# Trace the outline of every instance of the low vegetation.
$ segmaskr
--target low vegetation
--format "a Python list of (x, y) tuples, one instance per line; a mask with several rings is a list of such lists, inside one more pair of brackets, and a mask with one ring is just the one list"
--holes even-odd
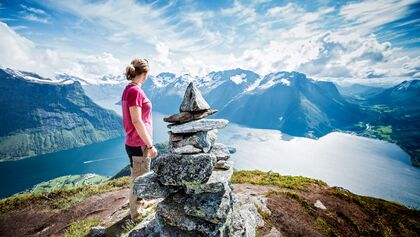
[(320, 180), (305, 177), (301, 176), (286, 176), (273, 172), (265, 172), (257, 170), (241, 170), (239, 171), (235, 171), (232, 178), (232, 183), (246, 183), (262, 185), (274, 185), (279, 187), (300, 190), (306, 191), (308, 185), (327, 186), (327, 184)]
[(88, 218), (80, 220), (79, 220), (73, 223), (69, 226), (65, 232), (64, 237), (75, 237), (88, 236), (91, 228), (100, 224), (100, 220), (95, 218)]
[(10, 210), (15, 210), (20, 209), (34, 205), (40, 205), (44, 204), (51, 209), (61, 209), (66, 208), (70, 206), (74, 203), (83, 200), (88, 197), (99, 194), (122, 189), (129, 187), (129, 177), (122, 177), (120, 178), (106, 181), (98, 185), (90, 185), (72, 188), (62, 188), (51, 191), (47, 191), (36, 193), (31, 193), (19, 194), (0, 200), (0, 213), (4, 213)]
[[(270, 217), (259, 211), (268, 225), (259, 230), (259, 235), (267, 234), (274, 224), (285, 236), (306, 235), (310, 233), (318, 233), (323, 236), (417, 236), (420, 231), (420, 210), (411, 209), (401, 204), (371, 197), (358, 195), (339, 187), (329, 187), (323, 181), (296, 176), (284, 176), (271, 172), (255, 171), (236, 171), (232, 179), (233, 183), (246, 183), (262, 185), (272, 185), (279, 186), (265, 193), (268, 200), (268, 207), (272, 213)], [(321, 200), (326, 207), (325, 211), (314, 206), (316, 200)]]

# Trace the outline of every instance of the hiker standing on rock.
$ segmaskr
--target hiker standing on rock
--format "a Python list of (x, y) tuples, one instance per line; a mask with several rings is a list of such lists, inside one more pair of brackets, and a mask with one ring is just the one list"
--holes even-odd
[(157, 151), (153, 144), (152, 104), (141, 87), (148, 78), (149, 64), (146, 59), (139, 59), (137, 58), (132, 60), (130, 65), (126, 67), (125, 73), (127, 80), (131, 81), (125, 88), (122, 95), (122, 105), (123, 125), (126, 132), (125, 147), (127, 153), (130, 160), (130, 169), (131, 173), (130, 190), (129, 202), (130, 206), (130, 215), (133, 220), (139, 215), (138, 210), (137, 196), (135, 194), (133, 188), (133, 182), (135, 178), (144, 174), (150, 171), (150, 166), (151, 158), (157, 157)]

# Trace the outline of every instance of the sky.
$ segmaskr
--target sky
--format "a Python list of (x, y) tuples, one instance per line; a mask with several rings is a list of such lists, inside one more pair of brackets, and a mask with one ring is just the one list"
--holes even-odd
[(52, 77), (59, 73), (65, 73), (84, 78), (95, 78), (110, 74), (121, 74), (132, 59), (137, 57), (149, 59), (151, 76), (162, 72), (171, 72), (179, 75), (188, 73), (194, 76), (203, 76), (210, 72), (240, 68), (253, 71), (261, 75), (281, 71), (299, 71), (314, 79), (353, 83), (377, 83), (390, 84), (420, 78), (420, 1), (409, 0), (345, 1), (282, 1), (268, 0), (194, 1), (190, 0), (142, 1), (131, 0), (99, 1), (76, 0), (68, 1), (42, 0), (0, 1), (0, 66), (35, 72), (43, 76)]

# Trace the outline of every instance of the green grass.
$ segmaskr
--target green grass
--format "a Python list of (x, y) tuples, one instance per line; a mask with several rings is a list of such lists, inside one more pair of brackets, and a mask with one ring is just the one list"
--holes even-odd
[(319, 229), (323, 232), (324, 236), (340, 236), (335, 231), (323, 218), (319, 217), (317, 217), (316, 220), (316, 224)]
[(81, 237), (88, 236), (91, 228), (100, 224), (100, 220), (95, 218), (85, 218), (87, 219), (79, 220), (77, 221), (72, 223), (66, 230), (64, 234), (64, 237)]
[(274, 172), (268, 171), (270, 172), (265, 172), (257, 170), (241, 170), (239, 171), (235, 170), (232, 179), (232, 183), (247, 183), (261, 185), (273, 185), (284, 188), (294, 189), (306, 191), (308, 185), (327, 186), (327, 184), (320, 180), (305, 177), (301, 176), (284, 176)]
[(123, 189), (129, 187), (129, 177), (125, 176), (117, 179), (105, 181), (105, 182), (98, 185), (84, 186), (67, 189), (65, 188), (57, 189), (52, 191), (48, 191), (37, 193), (31, 193), (19, 194), (0, 200), (0, 213), (5, 213), (8, 211), (20, 209), (31, 206), (31, 205), (46, 204), (49, 208), (54, 209), (61, 209), (66, 208), (79, 201), (83, 200), (88, 197), (99, 194), (107, 192), (112, 191)]
[(91, 175), (72, 175), (62, 176), (36, 185), (30, 190), (28, 192), (36, 193), (40, 193), (46, 191), (51, 191), (57, 189), (68, 189), (80, 186), (90, 185), (94, 185), (99, 184), (106, 181), (108, 178), (103, 176), (95, 175), (89, 174)]

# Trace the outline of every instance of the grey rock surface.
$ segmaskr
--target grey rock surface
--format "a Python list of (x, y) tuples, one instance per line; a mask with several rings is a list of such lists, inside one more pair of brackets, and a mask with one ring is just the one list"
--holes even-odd
[(233, 165), (234, 164), (230, 161), (222, 160), (218, 160), (215, 165), (215, 168), (218, 169), (222, 169), (226, 170), (230, 169)]
[(179, 110), (181, 112), (190, 112), (201, 111), (210, 109), (209, 105), (202, 96), (201, 93), (193, 82), (190, 82), (186, 89), (183, 100), (181, 103)]
[(221, 223), (222, 224), (225, 222), (228, 214), (232, 208), (231, 189), (227, 188), (224, 192), (213, 193), (207, 192), (188, 196), (185, 202), (184, 209), (185, 213), (191, 216), (197, 217), (204, 220), (217, 224)]
[(197, 120), (181, 124), (173, 124), (167, 125), (167, 126), (171, 132), (176, 133), (190, 133), (202, 131), (208, 131), (214, 129), (220, 129), (226, 127), (229, 121), (225, 119), (200, 119), (202, 120)]
[(185, 187), (185, 192), (188, 194), (197, 194), (206, 192), (215, 193), (219, 192), (223, 192), (229, 188), (230, 181), (233, 174), (233, 167), (229, 168), (231, 169), (225, 170), (213, 170), (213, 171), (210, 177), (207, 182), (203, 183), (193, 184), (187, 184)]
[(219, 230), (223, 225), (211, 223), (195, 217), (187, 215), (184, 211), (184, 208), (187, 197), (181, 193), (176, 193), (178, 194), (171, 195), (162, 202), (158, 204), (157, 210), (157, 214), (166, 224), (180, 229), (186, 231), (194, 231), (199, 233), (204, 236), (215, 236)]
[(106, 228), (102, 226), (94, 226), (96, 227), (92, 227), (90, 231), (90, 236), (93, 237), (101, 237), (105, 236), (105, 234)]
[(157, 176), (155, 172), (152, 171), (138, 177), (134, 180), (134, 185), (133, 183), (134, 190), (139, 198), (148, 199), (166, 198), (169, 194), (175, 192), (179, 190), (179, 188), (175, 187), (165, 186), (160, 183)]
[(230, 158), (230, 153), (228, 147), (222, 143), (214, 143), (211, 149), (210, 148), (210, 153), (215, 155), (218, 161), (219, 160), (226, 160)]
[(206, 110), (198, 112), (182, 112), (165, 117), (162, 119), (166, 122), (173, 123), (183, 123), (208, 117), (209, 116), (219, 111), (215, 109), (208, 109), (210, 110)]
[(184, 154), (184, 155), (171, 153), (160, 156), (155, 162), (155, 171), (158, 176), (159, 181), (164, 185), (178, 186), (182, 186), (186, 184), (204, 183), (208, 180), (212, 173), (214, 165), (216, 161), (216, 157), (208, 153), (201, 153), (188, 155)]
[(157, 213), (153, 212), (148, 215), (138, 224), (124, 237), (157, 237), (161, 236), (160, 234), (161, 230), (161, 226), (156, 217), (156, 214)]
[(195, 133), (179, 134), (175, 134), (171, 132), (168, 132), (170, 136), (169, 151), (175, 153), (194, 153), (205, 152), (205, 153), (209, 152), (217, 137), (218, 130), (216, 129), (206, 131), (202, 131)]

